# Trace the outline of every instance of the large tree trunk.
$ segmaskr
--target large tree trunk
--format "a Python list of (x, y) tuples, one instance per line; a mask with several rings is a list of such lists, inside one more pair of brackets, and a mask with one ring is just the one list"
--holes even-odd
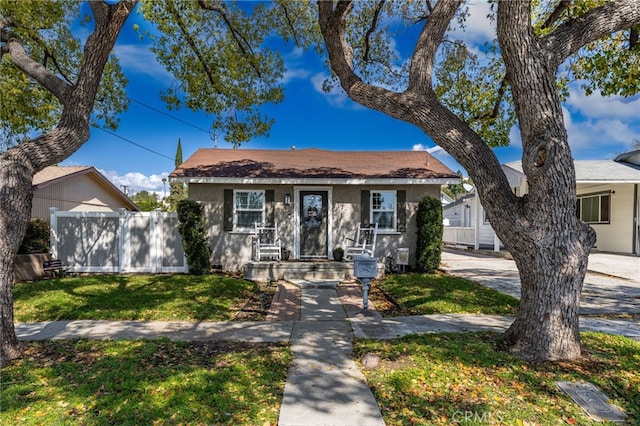
[(523, 166), (530, 192), (520, 199), (514, 195), (495, 155), (478, 134), (438, 101), (433, 89), (432, 73), (438, 50), (448, 26), (460, 5), (461, 0), (439, 0), (426, 20), (412, 57), (408, 89), (399, 93), (364, 83), (353, 70), (353, 51), (347, 41), (345, 30), (353, 6), (351, 2), (318, 2), (319, 20), (332, 68), (349, 97), (361, 104), (417, 126), (455, 158), (467, 171), (474, 182), (491, 224), (516, 261), (522, 282), (522, 299), (516, 320), (505, 334), (503, 341), (510, 350), (531, 361), (570, 359), (580, 356), (579, 318), (579, 302), (590, 250), (595, 242), (595, 231), (577, 219), (575, 212), (576, 196), (575, 173), (556, 85), (556, 73), (561, 63), (582, 46), (605, 35), (637, 23), (640, 18), (640, 7), (633, 1), (609, 2), (580, 18), (563, 25), (544, 38), (535, 37), (531, 23), (531, 2), (524, 0), (498, 2), (498, 37), (520, 126), (523, 146)]
[(3, 156), (0, 160), (0, 201), (3, 207), (0, 211), (0, 253), (3, 253), (0, 257), (0, 326), (1, 330), (0, 337), (2, 341), (0, 349), (0, 366), (20, 356), (21, 351), (14, 327), (12, 287), (13, 283), (13, 268), (16, 255), (26, 231), (27, 225), (31, 214), (32, 192), (31, 172), (25, 169), (25, 165), (21, 162), (14, 159), (8, 159)]
[(15, 333), (13, 309), (13, 273), (15, 257), (26, 232), (27, 225), (31, 217), (32, 197), (32, 182), (34, 174), (48, 166), (62, 161), (82, 146), (89, 137), (89, 121), (104, 68), (122, 27), (138, 0), (125, 0), (111, 5), (101, 1), (90, 2), (96, 23), (94, 32), (88, 39), (85, 47), (83, 60), (76, 84), (72, 86), (29, 57), (19, 39), (9, 37), (3, 47), (9, 53), (14, 64), (54, 94), (64, 107), (58, 126), (48, 133), (10, 149), (0, 156), (0, 324), (2, 340), (0, 344), (0, 367), (21, 356), (21, 349)]

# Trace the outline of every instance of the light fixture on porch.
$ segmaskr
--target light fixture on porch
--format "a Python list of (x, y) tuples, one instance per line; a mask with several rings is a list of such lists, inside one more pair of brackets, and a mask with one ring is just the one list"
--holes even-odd
[(291, 205), (292, 201), (291, 194), (286, 193), (284, 197), (284, 203), (285, 207), (289, 207)]

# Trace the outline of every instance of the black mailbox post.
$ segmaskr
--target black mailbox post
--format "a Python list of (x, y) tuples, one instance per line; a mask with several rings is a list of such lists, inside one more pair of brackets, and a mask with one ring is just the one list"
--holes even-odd
[(377, 259), (368, 255), (354, 256), (354, 274), (356, 278), (360, 280), (363, 286), (363, 311), (368, 311), (368, 293), (370, 286), (371, 280), (377, 276)]

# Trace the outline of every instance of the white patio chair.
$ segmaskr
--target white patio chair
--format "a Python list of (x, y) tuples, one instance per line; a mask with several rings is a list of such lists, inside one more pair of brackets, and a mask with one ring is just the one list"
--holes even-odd
[(377, 236), (378, 224), (376, 223), (370, 227), (362, 227), (359, 223), (356, 233), (355, 239), (347, 238), (349, 242), (345, 249), (345, 259), (352, 260), (356, 256), (366, 254), (370, 256), (374, 256)]
[(265, 259), (279, 261), (281, 260), (281, 247), (280, 240), (277, 234), (277, 226), (265, 226), (261, 224), (255, 223), (255, 235), (254, 239), (255, 249), (255, 260), (260, 261)]

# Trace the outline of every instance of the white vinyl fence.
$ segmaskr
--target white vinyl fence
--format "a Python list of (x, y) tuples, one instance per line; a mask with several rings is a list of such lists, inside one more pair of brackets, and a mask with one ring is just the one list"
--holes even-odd
[(475, 246), (475, 227), (463, 227), (445, 226), (443, 229), (443, 240), (445, 244), (456, 245), (460, 245)]
[(84, 212), (60, 211), (51, 207), (50, 212), (51, 236), (51, 249), (53, 258), (59, 259), (74, 272), (121, 273), (139, 272), (150, 273), (187, 273), (188, 269), (178, 228), (177, 214), (158, 211), (146, 212), (132, 212), (122, 209), (116, 212)]

